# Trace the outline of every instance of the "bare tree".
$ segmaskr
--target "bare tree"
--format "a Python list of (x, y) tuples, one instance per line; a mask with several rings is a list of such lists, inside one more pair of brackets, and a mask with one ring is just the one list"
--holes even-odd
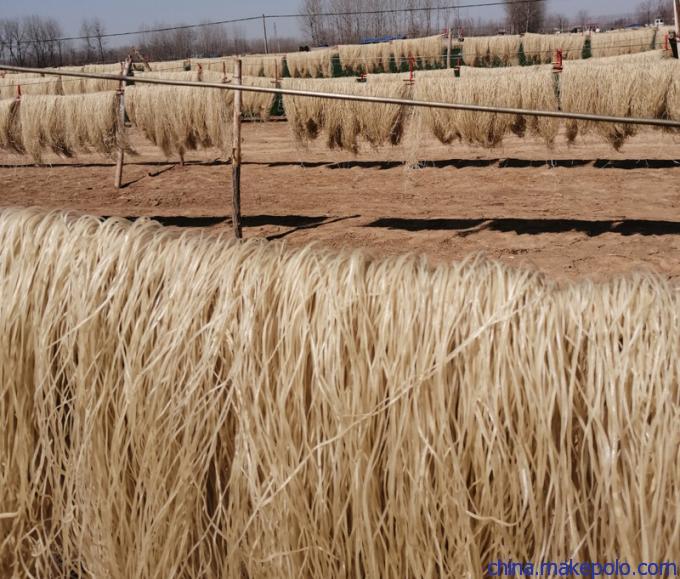
[(514, 2), (511, 0), (507, 0), (505, 7), (508, 24), (512, 33), (540, 32), (543, 28), (545, 17), (545, 4), (542, 2)]
[(174, 54), (173, 58), (184, 59), (191, 58), (194, 54), (195, 34), (193, 29), (189, 28), (182, 28), (184, 29), (179, 29), (172, 32), (172, 41)]
[(302, 28), (304, 32), (311, 40), (314, 45), (319, 45), (325, 42), (325, 37), (324, 33), (323, 20), (320, 15), (323, 11), (324, 5), (322, 0), (302, 0), (300, 7), (300, 11), (303, 15), (301, 19)]
[(87, 62), (91, 62), (96, 59), (104, 63), (106, 51), (103, 38), (106, 33), (105, 26), (101, 20), (97, 18), (86, 19), (81, 22), (80, 33), (83, 38), (83, 50)]
[(648, 25), (653, 23), (656, 13), (654, 0), (645, 0), (639, 4), (636, 10), (636, 18), (639, 24)]
[[(410, 36), (432, 35), (453, 24), (456, 10), (450, 6), (457, 2), (454, 0), (301, 0), (300, 9), (302, 15), (301, 24), (306, 36), (315, 44), (346, 43), (355, 43), (366, 39), (406, 34)], [(323, 12), (331, 15), (322, 17)]]
[(36, 15), (27, 17), (19, 24), (23, 31), (27, 45), (27, 51), (34, 65), (39, 67), (54, 66), (60, 65), (60, 44), (58, 40), (62, 35), (62, 31), (59, 25), (54, 19), (41, 17)]
[(9, 55), (10, 62), (18, 66), (23, 66), (27, 64), (26, 59), (26, 53), (25, 32), (23, 27), (18, 20), (4, 20), (2, 23), (2, 35), (4, 44)]
[(86, 20), (83, 20), (80, 27), (80, 36), (83, 37), (82, 44), (83, 42), (83, 56), (86, 62), (92, 62), (94, 59), (95, 50), (94, 45), (94, 34), (92, 30), (90, 21)]
[(198, 29), (195, 40), (195, 50), (201, 57), (214, 58), (226, 53), (227, 49), (227, 41), (226, 32), (223, 26), (212, 25), (208, 26), (204, 26)]
[(103, 36), (106, 32), (105, 31), (105, 27), (103, 23), (100, 19), (96, 18), (91, 21), (92, 30), (96, 41), (99, 54), (100, 61), (103, 62), (105, 61), (104, 52)]
[(555, 31), (564, 32), (568, 31), (569, 27), (569, 19), (562, 14), (553, 14), (547, 16), (545, 22), (545, 26)]
[(661, 19), (668, 23), (672, 22), (674, 16), (672, 3), (665, 0), (644, 0), (638, 4), (635, 14), (639, 24), (649, 25), (653, 24), (656, 19)]

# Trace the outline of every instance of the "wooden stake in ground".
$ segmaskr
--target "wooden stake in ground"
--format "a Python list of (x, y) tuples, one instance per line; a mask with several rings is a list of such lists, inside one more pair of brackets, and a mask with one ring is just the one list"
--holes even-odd
[[(237, 239), (242, 239), (242, 231), (240, 201), (240, 184), (241, 162), (241, 104), (242, 96), (240, 90), (236, 90), (234, 96), (233, 138), (232, 157), (232, 169), (233, 191), (232, 199), (233, 205), (233, 224), (234, 234)], [(242, 61), (238, 58), (235, 63), (234, 82), (240, 85), (242, 81)]]
[[(114, 184), (115, 189), (120, 189), (122, 184), (122, 176), (124, 161), (124, 149), (121, 143), (118, 148)], [(118, 129), (119, 132), (123, 132), (125, 127), (125, 119), (124, 90), (119, 90), (118, 93), (119, 110)]]
[[(118, 93), (119, 99), (119, 106), (118, 131), (121, 136), (117, 156), (114, 184), (115, 189), (120, 189), (122, 184), (122, 176), (124, 161), (124, 140), (122, 136), (125, 131), (125, 98), (124, 94), (125, 90), (125, 82), (121, 80)], [(129, 76), (130, 69), (132, 64), (132, 59), (128, 56), (123, 69), (123, 76)]]

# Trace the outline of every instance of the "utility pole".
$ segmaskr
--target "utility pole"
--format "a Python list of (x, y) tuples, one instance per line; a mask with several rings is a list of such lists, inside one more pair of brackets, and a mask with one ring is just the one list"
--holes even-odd
[(267, 33), (266, 21), (266, 17), (263, 13), (262, 18), (264, 35), (265, 53), (265, 54), (269, 54), (268, 40)]

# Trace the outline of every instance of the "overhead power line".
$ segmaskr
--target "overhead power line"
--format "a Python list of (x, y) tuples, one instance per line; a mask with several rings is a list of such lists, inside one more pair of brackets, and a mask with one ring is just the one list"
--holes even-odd
[(516, 4), (532, 4), (543, 3), (548, 0), (493, 0), (481, 3), (431, 7), (420, 7), (363, 11), (325, 12), (306, 14), (278, 14), (262, 15), (192, 24), (141, 30), (93, 35), (74, 36), (51, 39), (19, 41), (19, 44), (23, 45), (53, 43), (73, 41), (123, 37), (154, 33), (167, 32), (192, 29), (253, 21), (259, 21), (263, 19), (279, 19), (302, 18), (327, 17), (357, 15), (368, 15), (421, 12), (427, 11), (431, 12), (449, 10), (454, 10), (500, 6)]
[(417, 7), (409, 8), (360, 11), (328, 12), (305, 14), (285, 14), (270, 16), (266, 18), (276, 18), (323, 17), (338, 16), (361, 15), (371, 15), (409, 12), (421, 12), (425, 11), (430, 12), (446, 10), (455, 10), (471, 8), (489, 7), (505, 5), (520, 4), (533, 4), (545, 2), (548, 0), (509, 0), (499, 1), (496, 0), (483, 3), (445, 6)]
[(414, 107), (491, 113), (565, 119), (633, 125), (641, 125), (671, 128), (680, 128), (680, 121), (661, 119), (609, 116), (592, 114), (502, 107), (404, 99), (301, 90), (261, 87), (256, 87), (251, 85), (212, 83), (168, 80), (93, 73), (63, 72), (5, 65), (0, 65), (0, 70), (62, 76), (108, 80), (123, 82), (134, 80), (135, 83), (202, 88), (285, 95), (349, 101), (397, 105)]

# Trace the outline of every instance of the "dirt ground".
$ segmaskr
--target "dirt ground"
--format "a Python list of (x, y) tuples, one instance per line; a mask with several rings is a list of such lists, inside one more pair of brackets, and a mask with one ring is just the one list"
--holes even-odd
[[(604, 277), (643, 268), (680, 280), (680, 138), (647, 131), (628, 142), (620, 153), (593, 137), (568, 147), (562, 137), (552, 150), (538, 140), (509, 138), (502, 147), (490, 151), (461, 145), (444, 146), (428, 138), (416, 145), (374, 150), (366, 147), (359, 156), (327, 150), (321, 141), (304, 150), (294, 144), (286, 122), (244, 124), (244, 166), (242, 172), (242, 206), (246, 237), (267, 237), (298, 245), (315, 241), (334, 248), (360, 248), (383, 254), (420, 251), (436, 261), (457, 259), (478, 251), (512, 264), (530, 264), (557, 278)], [(103, 215), (159, 217), (171, 225), (230, 230), (231, 192), (231, 167), (216, 151), (192, 152), (183, 168), (134, 133), (132, 142), (140, 155), (127, 158), (122, 190), (113, 188), (114, 169), (112, 160), (90, 154), (71, 161), (48, 156), (42, 166), (33, 166), (28, 159), (0, 153), (0, 206), (35, 205), (51, 208), (65, 208)], [(415, 150), (423, 168), (405, 168), (401, 161), (412, 157)]]

